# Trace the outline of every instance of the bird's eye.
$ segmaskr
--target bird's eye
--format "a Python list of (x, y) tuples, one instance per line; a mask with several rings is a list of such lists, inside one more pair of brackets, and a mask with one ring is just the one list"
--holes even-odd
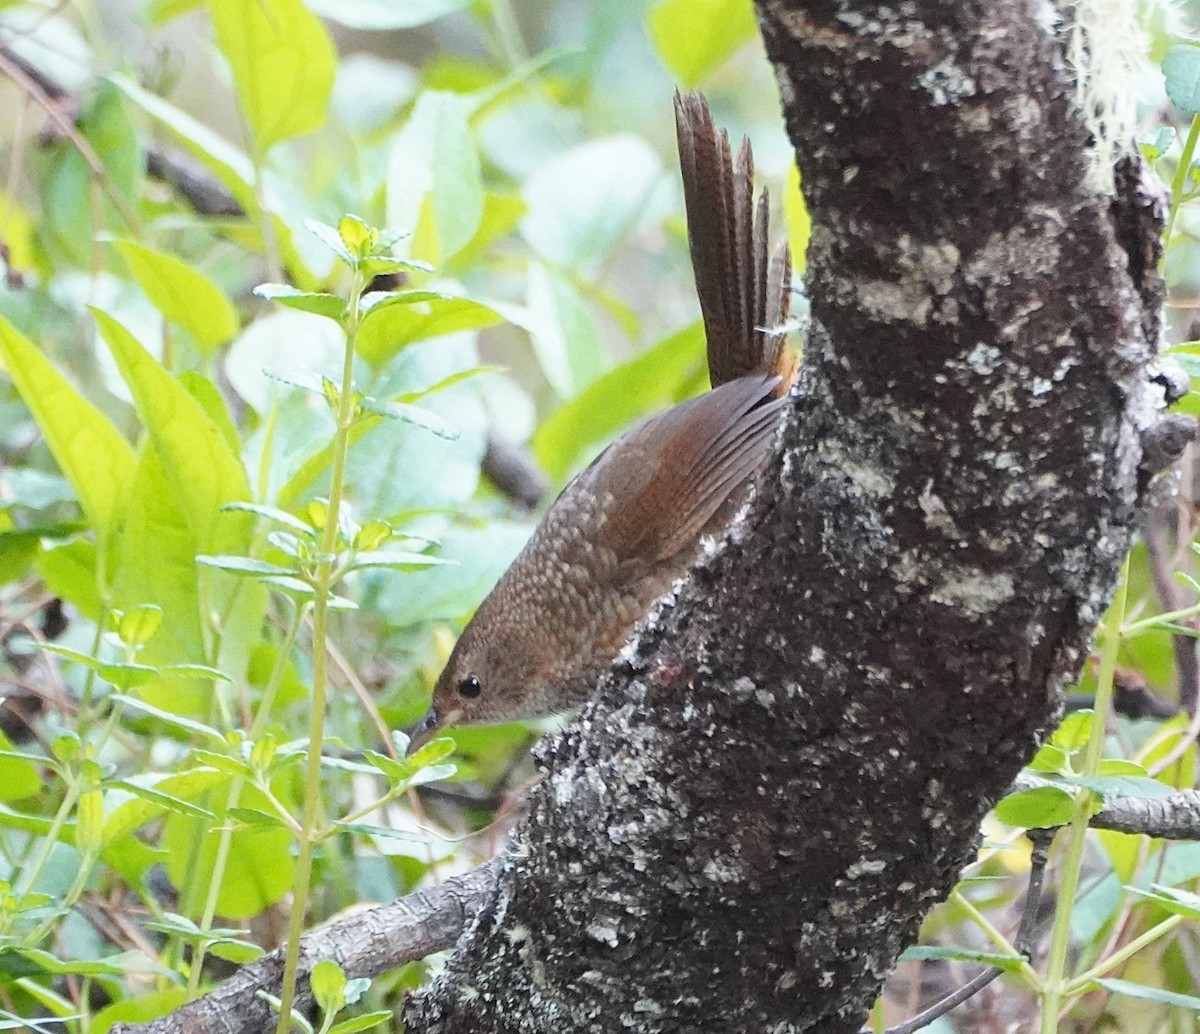
[(472, 699), (478, 697), (482, 691), (482, 685), (478, 677), (474, 674), (470, 674), (461, 680), (458, 686), (458, 691), (459, 695), (465, 698)]

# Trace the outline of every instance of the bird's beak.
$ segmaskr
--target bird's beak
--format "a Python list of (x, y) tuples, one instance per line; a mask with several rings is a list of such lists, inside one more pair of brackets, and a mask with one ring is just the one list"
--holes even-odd
[(446, 726), (454, 724), (462, 717), (463, 710), (456, 708), (442, 715), (432, 706), (413, 730), (411, 735), (411, 739), (405, 755), (410, 756), (435, 737)]

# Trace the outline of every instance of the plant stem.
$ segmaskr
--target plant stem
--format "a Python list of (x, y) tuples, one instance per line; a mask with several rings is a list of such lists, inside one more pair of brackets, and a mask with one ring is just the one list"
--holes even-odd
[[(244, 775), (233, 778), (225, 805), (217, 812), (217, 823), (222, 826), (202, 916), (199, 923), (200, 930), (210, 930), (215, 915), (218, 899), (230, 853), (233, 830), (228, 821), (229, 812), (238, 807), (246, 781)], [(248, 734), (250, 741), (256, 740), (261, 734), (271, 711), (274, 699), (300, 628), (305, 610), (303, 604), (297, 603), (292, 621), (280, 646), (254, 721)], [(188, 980), (187, 997), (190, 1001), (197, 995), (205, 956), (208, 946), (208, 942), (201, 941), (195, 947)]]
[[(1060, 884), (1041, 1006), (1041, 1034), (1057, 1034), (1060, 1009), (1067, 985), (1065, 974), (1070, 938), (1071, 918), (1078, 887), (1092, 804), (1092, 793), (1081, 790), (1077, 792), (1073, 817), (1068, 829), (1066, 849), (1060, 869)], [(1091, 777), (1096, 774), (1102, 754), (1108, 717), (1111, 708), (1128, 588), (1129, 560), (1126, 556), (1114, 600), (1103, 623), (1103, 642), (1090, 737), (1085, 752), (1082, 775)]]
[[(966, 912), (971, 919), (1001, 951), (1012, 956), (1021, 956), (1021, 951), (1011, 943), (961, 891), (955, 890), (951, 896), (951, 901)], [(1018, 971), (1032, 989), (1041, 990), (1041, 979), (1027, 961), (1023, 961)]]
[(1093, 980), (1120, 965), (1139, 951), (1168, 933), (1184, 921), (1184, 917), (1180, 915), (1173, 915), (1150, 929), (1109, 956), (1103, 959), (1090, 969), (1067, 983), (1063, 994), (1070, 996), (1076, 995), (1084, 992)]
[(1163, 237), (1164, 246), (1170, 242), (1177, 216), (1183, 202), (1190, 171), (1197, 146), (1200, 141), (1200, 115), (1195, 115), (1193, 119), (1181, 153), (1180, 159), (1171, 183), (1169, 213)]
[(356, 270), (352, 282), (346, 328), (346, 343), (337, 412), (328, 510), (320, 544), (320, 560), (316, 568), (312, 617), (313, 633), (313, 685), (307, 769), (301, 824), (302, 830), (297, 861), (282, 988), (278, 1034), (287, 1034), (291, 1024), (291, 1009), (294, 1002), (300, 940), (304, 930), (312, 870), (313, 855), (317, 842), (317, 823), (320, 792), (321, 758), (327, 700), (328, 658), (327, 647), (329, 602), (335, 573), (334, 564), (351, 428), (356, 415), (353, 394), (353, 367), (356, 337), (360, 319), (360, 299), (365, 285), (361, 274)]

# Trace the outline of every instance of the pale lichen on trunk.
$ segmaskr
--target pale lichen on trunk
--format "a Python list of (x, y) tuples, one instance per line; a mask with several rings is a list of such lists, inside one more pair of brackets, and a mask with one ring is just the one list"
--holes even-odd
[(1149, 476), (1142, 443), (1157, 441), (1166, 389), (1153, 364), (1158, 332), (1156, 203), (1129, 175), (1116, 202), (1086, 185), (1086, 135), (1053, 22), (1033, 0), (911, 0), (905, 3), (760, 1), (760, 15), (815, 225), (808, 262), (813, 328), (776, 459), (738, 532), (661, 608), (578, 721), (541, 753), (544, 774), (491, 899), (441, 977), (409, 1005), (410, 1031), (853, 1031), (927, 909), (947, 893), (975, 844), (979, 823), (1053, 721), (1110, 592)]

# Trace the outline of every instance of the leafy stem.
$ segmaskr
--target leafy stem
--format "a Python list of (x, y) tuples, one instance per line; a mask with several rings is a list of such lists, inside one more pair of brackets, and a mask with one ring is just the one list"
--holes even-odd
[(337, 538), (351, 428), (356, 416), (353, 389), (353, 368), (356, 338), (360, 322), (361, 298), (368, 280), (360, 269), (354, 268), (345, 325), (346, 335), (341, 382), (337, 404), (329, 503), (320, 543), (320, 557), (316, 565), (312, 611), (313, 639), (313, 680), (309, 734), (309, 747), (301, 822), (301, 830), (282, 986), (278, 1034), (286, 1034), (290, 1027), (299, 957), (299, 947), (304, 928), (311, 881), (313, 855), (317, 844), (318, 809), (320, 801), (321, 753), (324, 735), (329, 659), (327, 647), (329, 602), (336, 575), (334, 559), (338, 545)]
[[(1080, 790), (1077, 794), (1060, 871), (1060, 884), (1041, 1005), (1041, 1034), (1054, 1034), (1058, 1029), (1058, 1017), (1069, 986), (1066, 975), (1072, 913), (1078, 888), (1093, 800), (1092, 792)], [(1103, 642), (1090, 735), (1085, 751), (1081, 775), (1095, 777), (1100, 763), (1108, 717), (1111, 709), (1129, 582), (1129, 561), (1126, 557), (1115, 597), (1102, 626)]]

